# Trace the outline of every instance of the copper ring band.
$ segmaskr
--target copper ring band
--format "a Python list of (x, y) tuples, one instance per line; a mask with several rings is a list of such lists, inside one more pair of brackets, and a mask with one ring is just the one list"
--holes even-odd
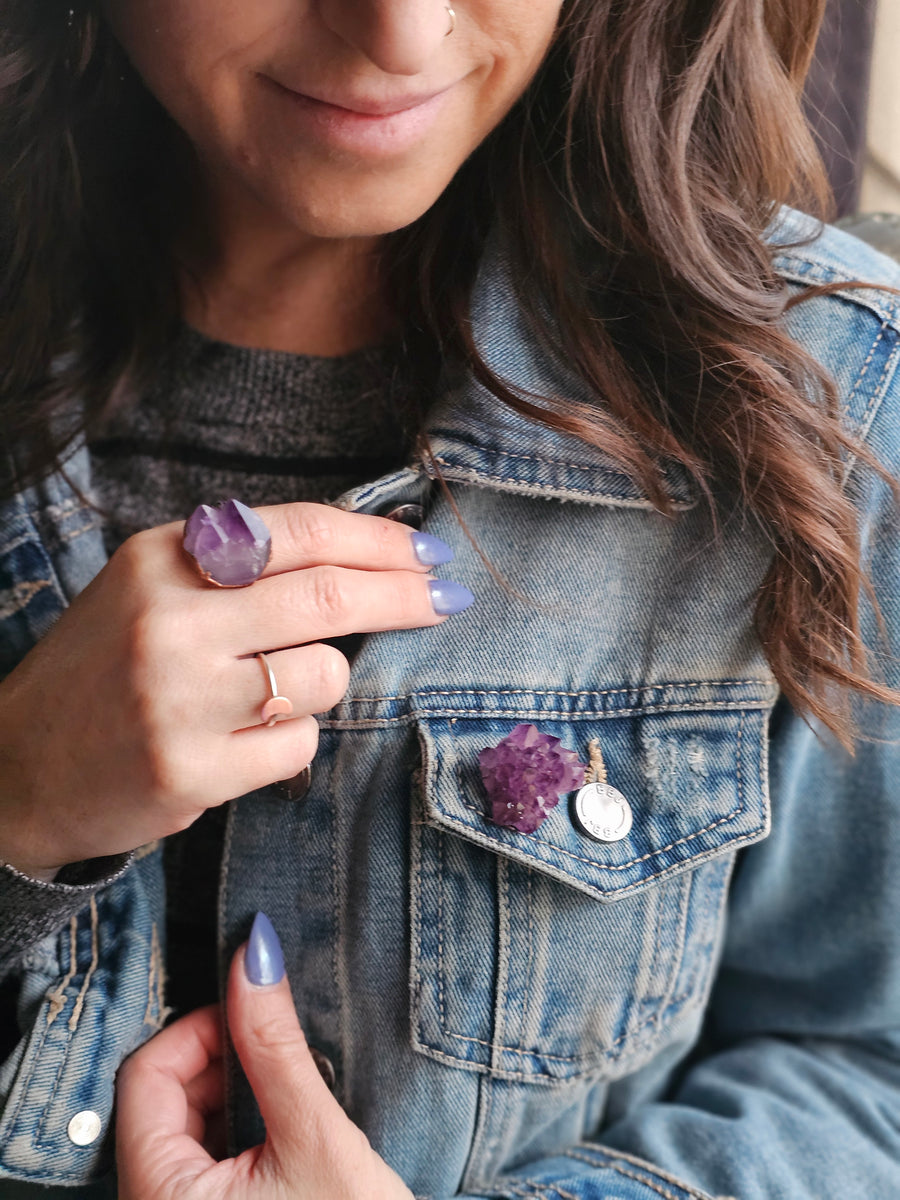
[(261, 723), (270, 726), (274, 725), (280, 716), (289, 717), (293, 712), (293, 703), (286, 697), (279, 695), (276, 680), (271, 667), (264, 653), (259, 651), (256, 656), (262, 665), (270, 692), (270, 696), (261, 707), (260, 714)]

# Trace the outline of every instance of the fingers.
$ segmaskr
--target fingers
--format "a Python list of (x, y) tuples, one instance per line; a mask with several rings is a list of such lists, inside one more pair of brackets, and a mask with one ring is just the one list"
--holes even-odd
[(197, 1105), (214, 1105), (215, 1073), (213, 1069), (222, 1052), (219, 1007), (211, 1006), (187, 1015), (157, 1035), (122, 1064), (117, 1077), (117, 1149), (121, 1196), (137, 1195), (147, 1191), (147, 1185), (165, 1162), (169, 1182), (177, 1175), (188, 1178), (207, 1168), (213, 1161), (195, 1139), (202, 1123)]
[(409, 572), (393, 571), (368, 572), (326, 565), (284, 574), (259, 582), (237, 595), (221, 614), (221, 637), (240, 654), (251, 654), (260, 649), (287, 647), (348, 634), (434, 626), (468, 606), (474, 597), (461, 585), (433, 580)]
[[(328, 505), (299, 502), (291, 504), (259, 507), (253, 510), (266, 522), (272, 537), (272, 554), (262, 578), (270, 577), (285, 572), (328, 564), (365, 570), (407, 570), (423, 573), (452, 559), (452, 549), (441, 540), (384, 517), (346, 512)], [(172, 553), (192, 575), (196, 572), (181, 547), (184, 522), (174, 522), (159, 531), (170, 545)]]
[(371, 570), (409, 570), (423, 572), (451, 560), (453, 555), (451, 548), (438, 539), (387, 518), (343, 511), (327, 505), (297, 503), (256, 509), (272, 533), (272, 557), (266, 571), (266, 575), (328, 564)]
[[(326, 712), (341, 700), (347, 689), (350, 669), (346, 657), (334, 647), (323, 643), (314, 643), (308, 646), (266, 653), (266, 657), (277, 684), (278, 694), (289, 698), (293, 706), (293, 720), (316, 713)], [(261, 708), (271, 695), (268, 678), (259, 659), (252, 656), (226, 663), (210, 688), (204, 715), (208, 730), (218, 733), (253, 728), (261, 723)]]
[[(289, 1157), (303, 1158), (309, 1147), (333, 1146), (345, 1133), (354, 1138), (353, 1126), (329, 1090), (311, 1056), (297, 1017), (274, 930), (262, 913), (257, 916), (249, 943), (235, 954), (229, 978), (227, 1008), (229, 1030), (243, 1068), (254, 1093), (267, 1129), (268, 1142), (282, 1162)], [(248, 979), (248, 970), (255, 981)]]

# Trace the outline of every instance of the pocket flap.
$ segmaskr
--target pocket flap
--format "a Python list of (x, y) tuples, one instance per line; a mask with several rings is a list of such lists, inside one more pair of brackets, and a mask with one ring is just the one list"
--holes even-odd
[[(704, 685), (703, 699), (688, 691), (686, 699), (659, 703), (658, 689), (634, 689), (622, 695), (627, 702), (607, 711), (547, 712), (546, 693), (541, 693), (540, 711), (520, 703), (517, 713), (484, 706), (479, 712), (419, 709), (416, 715), (422, 752), (425, 823), (462, 837), (606, 901), (635, 892), (655, 880), (694, 867), (713, 856), (762, 839), (769, 831), (766, 728), (775, 693), (769, 685), (738, 684)], [(598, 739), (610, 781), (628, 800), (633, 818), (629, 833), (619, 842), (598, 842), (583, 834), (574, 820), (573, 796), (564, 796), (534, 833), (526, 834), (493, 824), (479, 766), (479, 751), (500, 741), (524, 720), (555, 737), (587, 763), (589, 741)], [(489, 693), (477, 693), (483, 704), (489, 704)]]

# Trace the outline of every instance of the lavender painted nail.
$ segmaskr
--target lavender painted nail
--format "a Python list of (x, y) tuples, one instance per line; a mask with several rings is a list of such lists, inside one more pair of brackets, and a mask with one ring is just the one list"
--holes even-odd
[(229, 499), (215, 508), (207, 505), (199, 505), (186, 521), (182, 543), (186, 551), (195, 561), (202, 576), (210, 582), (223, 587), (247, 586), (260, 577), (271, 555), (271, 537), (267, 526), (253, 510), (236, 499)]
[(432, 605), (435, 612), (439, 615), (453, 615), (462, 611), (470, 606), (475, 598), (472, 592), (464, 586), (454, 582), (445, 580), (430, 580), (429, 585)]
[(266, 986), (278, 983), (285, 974), (284, 962), (281, 944), (269, 918), (262, 912), (257, 912), (253, 924), (245, 953), (244, 968), (248, 981), (255, 986)]
[(454, 555), (452, 549), (440, 539), (420, 531), (415, 531), (411, 536), (414, 552), (417, 559), (423, 565), (434, 566), (441, 565), (452, 560)]

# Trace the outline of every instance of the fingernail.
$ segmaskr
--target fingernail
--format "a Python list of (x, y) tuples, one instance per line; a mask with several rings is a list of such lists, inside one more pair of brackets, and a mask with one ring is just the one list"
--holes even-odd
[(452, 560), (454, 555), (452, 549), (442, 540), (421, 531), (412, 532), (411, 538), (415, 555), (420, 564), (432, 566), (441, 565)]
[(433, 609), (439, 615), (451, 615), (461, 612), (472, 604), (474, 600), (474, 594), (464, 586), (454, 582), (445, 580), (429, 580), (429, 587)]
[(278, 983), (285, 974), (283, 954), (280, 942), (269, 918), (262, 912), (257, 912), (253, 923), (245, 953), (244, 968), (248, 981), (255, 986), (266, 986)]

